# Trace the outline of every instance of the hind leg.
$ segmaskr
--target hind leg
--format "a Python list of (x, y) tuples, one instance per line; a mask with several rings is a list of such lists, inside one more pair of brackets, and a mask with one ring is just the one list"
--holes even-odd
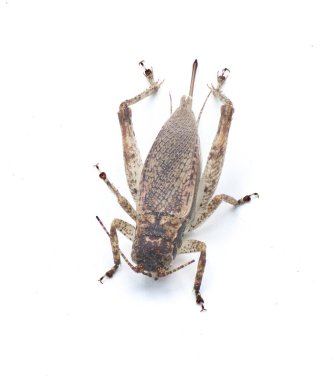
[(211, 90), (214, 96), (218, 97), (223, 103), (221, 107), (221, 115), (216, 135), (213, 141), (204, 171), (201, 177), (197, 198), (196, 213), (199, 213), (210, 201), (216, 189), (221, 173), (224, 161), (230, 127), (234, 110), (232, 102), (221, 93), (220, 89), (226, 79), (225, 71), (220, 75), (218, 75), (218, 83), (217, 88), (212, 87)]
[(136, 205), (138, 198), (138, 193), (140, 177), (143, 165), (132, 123), (132, 112), (130, 106), (155, 93), (159, 88), (163, 82), (155, 81), (154, 78), (152, 69), (148, 69), (144, 66), (143, 61), (139, 63), (145, 69), (144, 74), (151, 85), (144, 91), (138, 95), (121, 103), (119, 109), (118, 117), (122, 133), (122, 137), (125, 169), (129, 188)]
[(248, 195), (238, 200), (228, 195), (222, 194), (212, 198), (217, 186), (221, 174), (225, 156), (229, 132), (234, 110), (232, 102), (221, 92), (221, 88), (226, 79), (227, 68), (219, 75), (218, 73), (218, 84), (215, 89), (212, 85), (211, 90), (214, 96), (218, 98), (223, 104), (221, 107), (221, 115), (217, 132), (212, 145), (205, 168), (200, 181), (195, 212), (193, 219), (187, 229), (188, 232), (194, 229), (202, 223), (212, 214), (222, 201), (224, 201), (236, 206), (248, 202), (253, 197), (259, 194)]

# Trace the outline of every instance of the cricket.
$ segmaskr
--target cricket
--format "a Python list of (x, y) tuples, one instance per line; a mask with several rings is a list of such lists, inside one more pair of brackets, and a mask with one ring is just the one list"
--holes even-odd
[[(212, 85), (197, 119), (192, 109), (192, 102), (198, 61), (193, 63), (189, 94), (182, 97), (178, 108), (173, 113), (171, 108), (171, 115), (159, 132), (143, 165), (133, 127), (131, 106), (158, 91), (164, 81), (155, 81), (152, 68), (145, 68), (144, 61), (140, 62), (150, 86), (138, 95), (120, 103), (118, 116), (121, 129), (125, 170), (129, 188), (136, 207), (134, 208), (128, 200), (120, 194), (116, 187), (110, 182), (105, 172), (101, 171), (99, 165), (95, 165), (100, 177), (113, 193), (123, 210), (134, 220), (135, 226), (120, 219), (114, 219), (108, 232), (99, 217), (96, 217), (110, 239), (114, 263), (113, 267), (102, 276), (99, 281), (113, 277), (120, 265), (122, 258), (135, 273), (140, 273), (156, 280), (169, 275), (195, 262), (195, 260), (187, 261), (178, 267), (173, 265), (176, 256), (196, 252), (200, 252), (193, 288), (196, 302), (204, 312), (204, 300), (200, 292), (201, 285), (206, 263), (206, 244), (201, 241), (186, 238), (188, 233), (196, 229), (209, 218), (222, 202), (226, 202), (236, 207), (250, 202), (252, 198), (259, 196), (256, 192), (238, 199), (225, 194), (214, 195), (222, 170), (227, 144), (228, 136), (234, 110), (232, 102), (223, 94), (222, 87), (227, 78), (229, 70), (225, 69), (217, 73), (217, 86)], [(207, 101), (211, 94), (222, 103), (219, 124), (203, 172), (201, 166), (198, 127), (201, 115)], [(121, 233), (132, 241), (131, 262), (120, 249), (117, 232)]]

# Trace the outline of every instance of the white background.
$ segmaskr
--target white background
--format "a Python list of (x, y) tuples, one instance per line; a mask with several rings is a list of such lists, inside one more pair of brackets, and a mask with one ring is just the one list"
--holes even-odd
[[(1, 355), (0, 378), (5, 379), (168, 379), (172, 378), (246, 380), (335, 379), (334, 242), (334, 90), (335, 86), (334, 25), (331, 1), (205, 1), (201, 2), (115, 1), (28, 1), (0, 0), (0, 86), (1, 260), (0, 264), (1, 306)], [(121, 139), (117, 116), (119, 102), (144, 90), (147, 84), (137, 63), (143, 59), (165, 83), (157, 95), (133, 107), (134, 127), (144, 158), (163, 122), (169, 117), (169, 90), (176, 108), (182, 94), (188, 92), (192, 61), (196, 58), (200, 61), (195, 91), (194, 111), (198, 113), (211, 82), (215, 83), (217, 70), (227, 67), (232, 71), (224, 89), (234, 103), (235, 111), (223, 174), (217, 190), (238, 197), (257, 190), (261, 198), (237, 210), (225, 204), (192, 237), (207, 242), (208, 258), (202, 289), (208, 311), (201, 314), (192, 294), (195, 264), (157, 282), (134, 273), (124, 264), (113, 279), (100, 286), (97, 280), (112, 264), (112, 254), (108, 238), (95, 220), (97, 214), (108, 226), (114, 217), (128, 218), (92, 167), (97, 161), (122, 193), (130, 199), (123, 167)], [(202, 140), (203, 159), (207, 156), (219, 119), (219, 103), (211, 99), (204, 113), (199, 132)], [(120, 237), (122, 249), (129, 255), (130, 243)]]

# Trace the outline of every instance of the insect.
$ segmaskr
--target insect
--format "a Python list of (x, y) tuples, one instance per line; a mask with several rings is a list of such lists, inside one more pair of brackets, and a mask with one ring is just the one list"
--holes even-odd
[[(153, 69), (146, 68), (142, 60), (140, 64), (144, 69), (144, 74), (149, 82), (149, 87), (138, 95), (121, 103), (118, 114), (122, 135), (125, 170), (130, 191), (136, 205), (136, 210), (109, 180), (105, 172), (100, 170), (99, 165), (95, 165), (99, 172), (100, 177), (114, 194), (122, 208), (136, 222), (136, 227), (120, 219), (113, 219), (109, 233), (97, 216), (98, 220), (110, 238), (113, 253), (114, 265), (99, 281), (114, 275), (120, 265), (122, 257), (133, 271), (157, 279), (171, 274), (196, 261), (192, 260), (173, 269), (173, 261), (177, 255), (193, 252), (200, 252), (193, 289), (195, 293), (196, 303), (201, 306), (201, 311), (205, 310), (200, 290), (206, 262), (206, 245), (202, 241), (185, 239), (187, 233), (195, 229), (207, 219), (224, 200), (235, 207), (248, 202), (254, 197), (258, 197), (257, 193), (247, 195), (238, 200), (228, 195), (222, 194), (213, 196), (219, 180), (224, 160), (228, 135), (234, 110), (232, 102), (222, 93), (222, 87), (227, 77), (228, 68), (217, 74), (217, 86), (212, 86), (197, 120), (192, 110), (192, 102), (195, 79), (198, 64), (196, 59), (193, 65), (189, 95), (182, 97), (178, 108), (173, 112), (160, 131), (144, 163), (142, 162), (132, 124), (132, 112), (130, 106), (155, 93), (163, 82), (154, 80)], [(207, 100), (211, 93), (222, 102), (219, 126), (210, 151), (204, 171), (201, 173), (198, 126), (201, 114)], [(132, 241), (131, 263), (120, 249), (118, 241), (117, 230)]]

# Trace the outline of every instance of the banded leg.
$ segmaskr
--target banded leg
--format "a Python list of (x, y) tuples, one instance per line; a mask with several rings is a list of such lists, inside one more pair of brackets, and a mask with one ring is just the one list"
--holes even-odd
[(140, 63), (145, 69), (144, 73), (150, 84), (149, 88), (138, 95), (121, 103), (119, 109), (118, 115), (122, 133), (123, 149), (125, 168), (129, 188), (136, 205), (138, 198), (138, 192), (140, 177), (143, 165), (140, 153), (133, 128), (132, 121), (132, 113), (129, 106), (134, 104), (156, 92), (163, 82), (154, 81), (153, 70), (145, 68), (142, 60)]
[(195, 293), (196, 299), (196, 303), (201, 306), (201, 311), (206, 310), (204, 307), (204, 301), (200, 293), (200, 289), (203, 276), (205, 268), (206, 260), (206, 246), (203, 242), (195, 240), (187, 240), (182, 243), (182, 246), (178, 250), (178, 254), (190, 253), (195, 252), (200, 252), (200, 256), (198, 262), (196, 276), (193, 289)]
[(118, 219), (114, 219), (111, 225), (110, 232), (109, 236), (111, 241), (112, 249), (113, 254), (114, 266), (102, 276), (99, 280), (101, 283), (105, 277), (111, 278), (113, 276), (120, 265), (121, 261), (120, 259), (123, 254), (120, 249), (117, 234), (117, 230), (121, 232), (129, 239), (133, 241), (135, 236), (135, 228), (130, 224), (122, 220)]
[(99, 172), (99, 177), (106, 183), (108, 187), (113, 193), (116, 197), (119, 204), (130, 217), (134, 220), (136, 220), (136, 212), (132, 206), (126, 198), (121, 195), (117, 189), (109, 180), (106, 174), (106, 173), (101, 171), (98, 164), (95, 165), (95, 166)]
[(201, 209), (199, 213), (195, 217), (193, 222), (188, 229), (189, 232), (195, 229), (207, 220), (213, 213), (217, 208), (223, 201), (235, 206), (239, 206), (244, 204), (250, 202), (253, 197), (259, 197), (258, 193), (252, 193), (254, 194), (247, 195), (242, 198), (238, 200), (228, 195), (223, 194), (217, 195), (207, 204), (205, 208)]
[(222, 101), (221, 114), (218, 130), (213, 142), (208, 158), (205, 169), (202, 175), (199, 187), (197, 199), (198, 199), (194, 216), (190, 224), (187, 228), (187, 232), (193, 230), (206, 220), (216, 209), (220, 205), (222, 201), (224, 201), (236, 206), (250, 201), (253, 196), (259, 196), (255, 193), (244, 197), (239, 200), (224, 194), (218, 195), (212, 198), (218, 183), (221, 173), (224, 161), (230, 127), (234, 110), (232, 102), (221, 92), (221, 88), (227, 77), (227, 69), (224, 69), (220, 75), (218, 73), (218, 84), (216, 88), (211, 87), (211, 91), (215, 97)]
[(226, 68), (221, 75), (218, 75), (218, 84), (217, 88), (212, 87), (211, 92), (223, 102), (221, 109), (221, 115), (217, 132), (212, 145), (204, 171), (202, 175), (199, 187), (197, 199), (196, 212), (197, 213), (204, 209), (211, 199), (217, 186), (221, 173), (225, 156), (229, 131), (234, 110), (232, 102), (222, 94), (220, 90), (226, 78)]

